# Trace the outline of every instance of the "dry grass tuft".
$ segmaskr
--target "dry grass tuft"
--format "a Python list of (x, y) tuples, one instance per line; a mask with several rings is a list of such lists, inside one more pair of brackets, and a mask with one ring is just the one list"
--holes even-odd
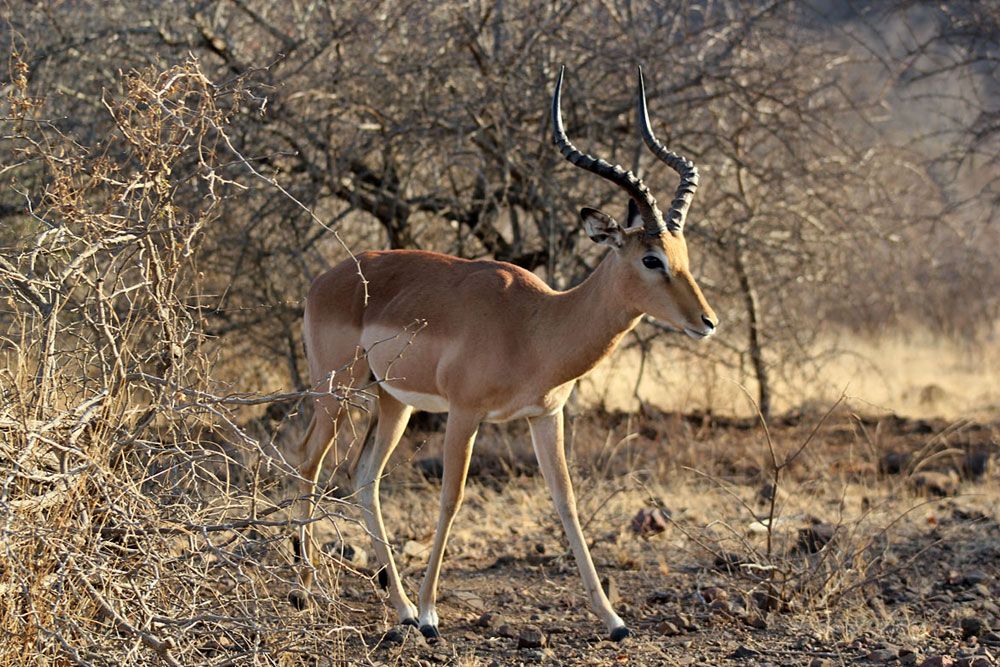
[[(243, 661), (296, 663), (300, 656), (319, 653), (335, 657), (349, 628), (339, 623), (336, 590), (328, 590), (320, 613), (292, 614), (284, 598), (292, 579), (287, 536), (290, 528), (277, 479), (296, 477), (291, 467), (269, 454), (276, 432), (244, 428), (243, 407), (296, 397), (232, 395), (211, 381), (213, 362), (203, 324), (198, 252), (224, 199), (241, 195), (246, 167), (226, 135), (228, 120), (238, 105), (253, 101), (241, 77), (220, 85), (206, 79), (195, 60), (163, 71), (153, 68), (123, 75), (121, 93), (106, 93), (102, 101), (113, 129), (100, 146), (82, 146), (46, 120), (44, 103), (27, 95), (27, 68), (15, 58), (4, 123), (10, 169), (6, 186), (24, 194), (24, 215), (3, 232), (0, 266), (2, 365), (0, 372), (0, 613), (0, 665), (105, 664), (115, 655), (123, 664), (226, 664)], [(333, 513), (344, 503), (324, 502)], [(175, 205), (179, 197), (200, 207)]]

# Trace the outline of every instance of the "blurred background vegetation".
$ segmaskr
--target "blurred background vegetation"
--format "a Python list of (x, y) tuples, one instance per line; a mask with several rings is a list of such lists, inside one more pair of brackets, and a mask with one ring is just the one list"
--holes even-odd
[[(70, 2), (9, 0), (3, 4), (3, 42), (24, 66), (28, 94), (42, 100), (36, 118), (83, 147), (96, 147), (116, 126), (102, 99), (122, 94), (123, 76), (135, 69), (168, 67), (193, 58), (217, 86), (238, 78), (250, 93), (232, 113), (230, 141), (247, 162), (235, 177), (245, 189), (214, 210), (212, 222), (203, 228), (195, 262), (204, 275), (196, 308), (219, 361), (232, 360), (242, 389), (304, 388), (306, 382), (298, 330), (303, 296), (311, 279), (346, 255), (331, 229), (352, 249), (403, 247), (502, 259), (536, 271), (556, 288), (581, 280), (601, 253), (580, 239), (576, 211), (583, 205), (625, 210), (616, 189), (565, 164), (551, 145), (547, 110), (558, 66), (568, 67), (566, 110), (569, 134), (579, 146), (642, 173), (661, 199), (670, 196), (677, 178), (642, 149), (634, 128), (635, 68), (645, 67), (655, 128), (670, 147), (694, 160), (703, 174), (688, 232), (695, 268), (723, 322), (717, 344), (690, 349), (733, 367), (766, 409), (773, 378), (803, 370), (836, 348), (839, 334), (923, 330), (971, 340), (995, 333), (1000, 292), (996, 215), (998, 164), (997, 67), (1000, 9), (983, 2), (612, 1), (324, 2), (316, 0), (276, 3), (248, 0)], [(50, 180), (36, 161), (21, 162), (7, 154), (0, 203), (3, 247), (15, 248), (40, 230), (27, 210), (42, 201)], [(685, 341), (642, 327), (626, 344), (687, 346)], [(173, 200), (180, 209), (202, 209), (205, 193), (193, 187)]]

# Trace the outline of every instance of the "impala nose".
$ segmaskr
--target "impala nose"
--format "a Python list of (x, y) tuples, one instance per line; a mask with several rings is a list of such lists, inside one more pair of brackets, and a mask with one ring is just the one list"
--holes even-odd
[(703, 322), (709, 330), (714, 330), (718, 325), (717, 321), (715, 321), (707, 315), (703, 314), (701, 318)]

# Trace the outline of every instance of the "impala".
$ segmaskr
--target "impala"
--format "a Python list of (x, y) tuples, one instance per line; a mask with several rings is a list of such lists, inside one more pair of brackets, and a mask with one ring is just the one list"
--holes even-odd
[[(699, 179), (693, 163), (667, 150), (651, 132), (640, 69), (637, 115), (642, 137), (653, 153), (681, 175), (681, 181), (666, 217), (643, 182), (632, 173), (579, 151), (567, 138), (560, 112), (563, 73), (560, 69), (552, 103), (554, 141), (566, 160), (621, 187), (630, 197), (624, 225), (594, 208), (581, 209), (582, 225), (591, 239), (610, 248), (596, 269), (579, 286), (556, 292), (528, 270), (498, 261), (462, 259), (426, 251), (396, 250), (362, 253), (322, 274), (311, 286), (305, 310), (303, 333), (311, 380), (316, 385), (352, 387), (374, 381), (377, 393), (377, 422), (374, 439), (364, 439), (352, 478), (387, 590), (401, 623), (416, 625), (427, 638), (439, 637), (436, 597), (443, 556), (451, 525), (461, 504), (474, 440), (480, 423), (527, 419), (535, 453), (574, 555), (593, 610), (604, 623), (612, 640), (621, 640), (630, 633), (603, 591), (580, 526), (563, 444), (563, 407), (576, 381), (605, 359), (645, 313), (697, 339), (712, 335), (718, 321), (691, 274), (682, 227)], [(383, 470), (413, 410), (447, 412), (440, 511), (431, 553), (416, 606), (408, 599), (395, 564), (380, 510), (379, 485)], [(312, 503), (319, 471), (345, 413), (332, 391), (318, 400), (306, 435), (294, 453)], [(303, 521), (299, 542), (299, 586), (291, 599), (298, 607), (306, 604), (312, 581), (312, 521)]]

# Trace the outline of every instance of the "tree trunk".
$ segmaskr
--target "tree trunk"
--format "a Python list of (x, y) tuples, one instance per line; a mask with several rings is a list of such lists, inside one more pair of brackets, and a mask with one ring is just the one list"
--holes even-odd
[(771, 403), (771, 392), (768, 369), (763, 357), (760, 332), (761, 327), (759, 319), (760, 315), (759, 304), (756, 292), (746, 269), (742, 251), (737, 250), (735, 257), (735, 265), (747, 313), (748, 331), (748, 346), (751, 361), (758, 384), (758, 409), (765, 420), (769, 418)]

